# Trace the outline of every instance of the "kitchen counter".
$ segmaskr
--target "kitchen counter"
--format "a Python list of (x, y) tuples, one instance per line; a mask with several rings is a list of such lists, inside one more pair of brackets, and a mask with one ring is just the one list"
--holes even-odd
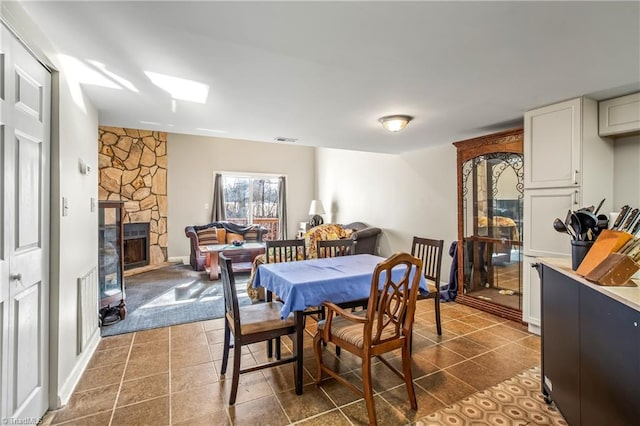
[(637, 424), (640, 417), (640, 405), (636, 402), (640, 391), (640, 286), (624, 287), (601, 286), (584, 279), (570, 269), (570, 259), (540, 258), (542, 325), (541, 329), (542, 369), (542, 391), (546, 401), (553, 401), (570, 425), (588, 426)]
[(541, 258), (537, 260), (543, 264), (552, 268), (574, 280), (593, 289), (598, 292), (611, 298), (639, 312), (640, 312), (640, 286), (638, 286), (639, 280), (631, 280), (636, 286), (602, 286), (587, 280), (574, 272), (571, 268), (571, 258)]

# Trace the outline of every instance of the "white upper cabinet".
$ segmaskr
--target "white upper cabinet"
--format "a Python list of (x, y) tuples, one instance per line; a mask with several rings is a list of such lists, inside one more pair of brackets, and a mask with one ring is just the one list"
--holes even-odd
[(524, 140), (524, 183), (526, 189), (536, 189), (570, 187), (580, 189), (579, 206), (597, 205), (602, 198), (607, 198), (601, 212), (611, 211), (613, 204), (613, 139), (601, 138), (598, 134), (598, 103), (590, 98), (582, 97), (535, 109), (525, 113)]
[(604, 101), (599, 102), (599, 132), (600, 136), (611, 136), (626, 135), (640, 132), (640, 92)]
[(581, 120), (582, 98), (575, 99), (525, 112), (524, 139), (524, 180), (525, 188), (545, 188), (575, 186), (581, 185), (581, 143), (582, 133)]

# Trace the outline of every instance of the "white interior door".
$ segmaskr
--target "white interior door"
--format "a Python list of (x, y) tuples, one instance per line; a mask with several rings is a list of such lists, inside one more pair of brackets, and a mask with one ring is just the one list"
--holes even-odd
[(18, 419), (37, 418), (45, 412), (48, 406), (48, 337), (49, 277), (49, 164), (51, 75), (5, 27), (1, 25), (0, 80), (1, 117), (0, 154), (2, 169), (0, 176), (2, 188), (0, 234), (2, 241), (0, 248), (0, 318), (2, 322), (1, 350), (2, 402), (0, 417)]

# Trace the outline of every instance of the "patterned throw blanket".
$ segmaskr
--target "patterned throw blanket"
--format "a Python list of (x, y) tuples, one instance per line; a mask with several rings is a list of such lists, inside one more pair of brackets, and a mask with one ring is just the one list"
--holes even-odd
[(305, 242), (307, 259), (317, 258), (317, 241), (344, 239), (350, 238), (353, 231), (352, 229), (346, 229), (337, 224), (324, 224), (315, 227), (306, 232), (304, 236)]

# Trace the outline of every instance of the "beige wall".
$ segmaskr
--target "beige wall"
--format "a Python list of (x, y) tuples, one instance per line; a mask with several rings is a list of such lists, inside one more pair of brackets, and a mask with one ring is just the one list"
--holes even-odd
[(616, 212), (622, 206), (626, 204), (636, 207), (640, 207), (640, 135), (616, 139), (614, 142), (614, 196), (613, 205)]
[(180, 257), (189, 259), (189, 240), (185, 237), (184, 228), (189, 225), (201, 225), (211, 222), (211, 205), (213, 193), (213, 177), (215, 172), (246, 172), (285, 175), (287, 179), (288, 223), (288, 237), (294, 238), (299, 221), (308, 221), (308, 212), (310, 201), (314, 196), (314, 170), (315, 148), (285, 144), (265, 143), (177, 134), (168, 134), (167, 145), (169, 167), (168, 180), (168, 251), (170, 259)]
[(379, 247), (381, 255), (387, 256), (396, 251), (410, 251), (413, 235), (445, 240), (445, 253), (443, 257), (442, 281), (447, 282), (451, 260), (447, 253), (451, 242), (457, 239), (457, 211), (456, 152), (454, 146), (448, 144), (401, 155), (371, 153), (330, 149), (317, 149), (317, 180), (319, 197), (330, 212), (324, 220), (340, 223), (360, 221), (383, 229)]

